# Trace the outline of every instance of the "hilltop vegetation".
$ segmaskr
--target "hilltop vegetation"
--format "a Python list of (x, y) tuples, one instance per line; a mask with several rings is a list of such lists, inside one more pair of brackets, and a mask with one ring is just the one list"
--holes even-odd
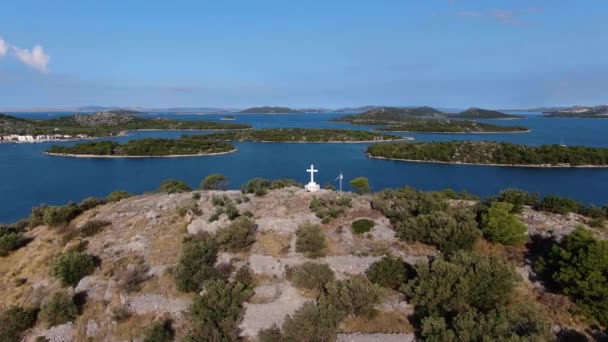
[(525, 117), (518, 115), (508, 114), (496, 111), (483, 109), (472, 107), (462, 112), (455, 114), (449, 116), (453, 118), (466, 119), (520, 119)]
[[(313, 194), (295, 187), (269, 189), (263, 195), (247, 191), (193, 190), (178, 180), (167, 180), (156, 193), (132, 197), (111, 195), (112, 201), (94, 198), (60, 207), (37, 207), (27, 219), (0, 229), (0, 236), (18, 233), (30, 242), (13, 248), (0, 257), (0, 339), (10, 341), (45, 339), (68, 341), (104, 340), (185, 341), (342, 341), (360, 338), (368, 340), (503, 341), (585, 340), (605, 338), (608, 313), (606, 230), (571, 226), (585, 224), (594, 216), (608, 217), (608, 212), (579, 206), (581, 214), (549, 214), (532, 208), (556, 209), (566, 200), (546, 200), (513, 188), (480, 202), (449, 192), (425, 192), (404, 188), (361, 195), (323, 191)], [(318, 208), (335, 207), (339, 202), (348, 203), (329, 221), (321, 221)], [(224, 212), (211, 222), (217, 208), (231, 206), (237, 215)], [(280, 181), (288, 186), (295, 182)]]
[(290, 108), (286, 107), (265, 106), (261, 107), (253, 107), (243, 110), (237, 113), (264, 114), (272, 114), (299, 113), (303, 113), (303, 111), (297, 110)]
[(248, 125), (221, 122), (201, 121), (187, 121), (162, 118), (143, 118), (118, 114), (111, 112), (102, 112), (93, 114), (75, 114), (47, 120), (36, 120), (22, 119), (6, 115), (0, 113), (0, 134), (67, 134), (71, 135), (84, 134), (98, 137), (115, 135), (123, 131), (149, 129), (180, 130), (208, 130), (241, 129), (252, 128)]
[(367, 125), (389, 125), (402, 122), (404, 120), (412, 118), (435, 117), (446, 117), (447, 115), (440, 111), (430, 107), (405, 108), (391, 107), (381, 107), (369, 110), (363, 113), (348, 115), (330, 120), (334, 122), (346, 122), (354, 124)]
[(502, 126), (476, 122), (472, 121), (458, 120), (428, 119), (411, 119), (404, 119), (397, 125), (376, 128), (374, 130), (392, 132), (406, 132), (429, 133), (496, 133), (519, 132), (526, 132), (530, 129), (520, 126)]
[(411, 143), (394, 142), (394, 143), (371, 145), (367, 150), (368, 156), (392, 159), (399, 159), (417, 161), (454, 163), (486, 164), (525, 166), (557, 166), (570, 167), (590, 165), (595, 166), (608, 166), (608, 149), (577, 146), (570, 146), (566, 147), (557, 145), (530, 146), (493, 142), (445, 142)]
[(403, 137), (365, 131), (346, 130), (334, 129), (313, 129), (291, 128), (277, 128), (275, 129), (249, 130), (223, 132), (200, 136), (200, 138), (213, 140), (224, 141), (281, 142), (361, 142), (403, 139)]
[(183, 155), (200, 155), (229, 152), (235, 150), (234, 146), (228, 143), (195, 138), (191, 136), (185, 135), (178, 139), (151, 139), (151, 138), (136, 140), (132, 140), (125, 144), (121, 144), (111, 141), (101, 141), (81, 143), (71, 146), (53, 146), (45, 152), (47, 153), (85, 156), (156, 156)]

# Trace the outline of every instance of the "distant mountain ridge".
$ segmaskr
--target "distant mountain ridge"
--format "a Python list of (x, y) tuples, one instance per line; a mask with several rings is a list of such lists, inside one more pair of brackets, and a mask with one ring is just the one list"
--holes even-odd
[(545, 117), (555, 117), (592, 118), (608, 118), (608, 105), (599, 105), (590, 107), (588, 106), (576, 106), (564, 108), (560, 110), (544, 112)]
[(467, 119), (509, 119), (524, 118), (523, 116), (503, 113), (498, 111), (484, 109), (473, 107), (457, 114), (448, 115), (452, 118)]
[(295, 113), (304, 113), (304, 111), (298, 110), (293, 109), (288, 107), (266, 106), (262, 106), (264, 107), (253, 107), (237, 112), (238, 113), (246, 113), (269, 114), (274, 114)]

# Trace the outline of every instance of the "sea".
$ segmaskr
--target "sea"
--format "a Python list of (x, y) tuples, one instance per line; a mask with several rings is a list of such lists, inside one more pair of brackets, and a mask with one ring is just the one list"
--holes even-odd
[[(435, 164), (369, 159), (365, 154), (366, 144), (321, 144), (236, 142), (237, 153), (213, 156), (170, 158), (108, 159), (70, 158), (44, 155), (44, 151), (53, 145), (71, 145), (77, 142), (0, 143), (0, 223), (11, 223), (27, 216), (33, 207), (42, 204), (61, 205), (91, 196), (103, 197), (115, 190), (121, 189), (138, 194), (154, 191), (164, 179), (176, 179), (184, 181), (192, 187), (198, 187), (204, 177), (215, 172), (227, 175), (232, 189), (238, 189), (252, 178), (291, 178), (305, 184), (310, 178), (306, 170), (312, 164), (320, 171), (314, 175), (318, 183), (339, 186), (337, 177), (341, 172), (344, 176), (344, 190), (349, 191), (348, 180), (361, 176), (369, 179), (373, 191), (408, 186), (423, 190), (439, 190), (448, 188), (458, 191), (465, 191), (482, 197), (491, 196), (503, 189), (515, 187), (545, 195), (554, 194), (601, 206), (608, 203), (608, 169), (554, 169)], [(526, 119), (481, 121), (501, 125), (523, 125), (533, 130), (528, 133), (475, 134), (433, 134), (395, 133), (403, 136), (414, 137), (418, 141), (455, 141), (459, 140), (500, 141), (531, 145), (556, 144), (608, 147), (608, 119), (558, 118), (545, 118), (535, 112), (516, 112)], [(255, 129), (274, 128), (327, 128), (369, 130), (374, 127), (329, 122), (346, 113), (312, 113), (308, 114), (237, 114), (233, 122), (251, 124)], [(210, 132), (154, 131), (132, 131), (126, 136), (111, 138), (118, 141), (147, 138), (176, 138), (184, 134), (206, 134)], [(187, 114), (153, 113), (143, 117), (165, 117), (187, 120), (204, 120), (219, 121), (226, 114)], [(71, 113), (11, 113), (19, 117), (35, 119), (49, 119)]]

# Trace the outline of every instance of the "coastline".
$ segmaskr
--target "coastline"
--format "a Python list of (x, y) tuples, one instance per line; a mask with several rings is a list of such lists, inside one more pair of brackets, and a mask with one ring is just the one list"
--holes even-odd
[(286, 143), (291, 144), (298, 143), (305, 144), (309, 143), (320, 144), (347, 144), (370, 143), (380, 143), (402, 141), (413, 141), (416, 139), (412, 137), (404, 137), (403, 139), (381, 140), (353, 141), (274, 141), (252, 140), (219, 140), (217, 141), (230, 142), (239, 142), (262, 143)]
[(373, 156), (369, 153), (366, 152), (366, 156), (371, 159), (390, 160), (417, 163), (447, 164), (452, 165), (460, 165), (483, 166), (501, 167), (524, 168), (542, 168), (565, 169), (585, 169), (608, 168), (608, 164), (606, 165), (577, 165), (575, 166), (563, 164), (559, 165), (541, 164), (507, 164), (485, 163), (476, 163), (454, 162), (437, 161), (427, 160), (402, 159), (398, 158), (389, 158), (385, 157)]
[(427, 134), (510, 134), (529, 133), (533, 131), (530, 128), (529, 130), (521, 131), (514, 131), (492, 132), (427, 132), (405, 131), (393, 131), (377, 130), (373, 130), (378, 132), (397, 133), (406, 133)]
[(70, 154), (43, 152), (43, 154), (51, 156), (65, 157), (70, 158), (82, 158), (105, 159), (111, 159), (134, 158), (172, 158), (195, 157), (199, 157), (221, 155), (229, 154), (234, 153), (239, 150), (235, 148), (235, 149), (225, 152), (221, 152), (198, 154), (158, 155), (140, 156), (114, 155), (90, 155)]

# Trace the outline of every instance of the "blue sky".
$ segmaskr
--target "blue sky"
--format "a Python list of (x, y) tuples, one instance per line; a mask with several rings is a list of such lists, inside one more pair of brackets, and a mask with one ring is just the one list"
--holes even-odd
[(27, 107), (103, 105), (162, 107), (183, 106), (244, 107), (258, 105), (314, 106), (337, 107), (373, 104), (394, 105), (427, 105), (462, 108), (472, 106), (495, 108), (608, 103), (608, 47), (606, 43), (608, 2), (601, 0), (570, 1), (562, 0), (398, 0), (217, 1), (68, 1), (20, 0), (2, 3), (0, 16), (0, 107)]

